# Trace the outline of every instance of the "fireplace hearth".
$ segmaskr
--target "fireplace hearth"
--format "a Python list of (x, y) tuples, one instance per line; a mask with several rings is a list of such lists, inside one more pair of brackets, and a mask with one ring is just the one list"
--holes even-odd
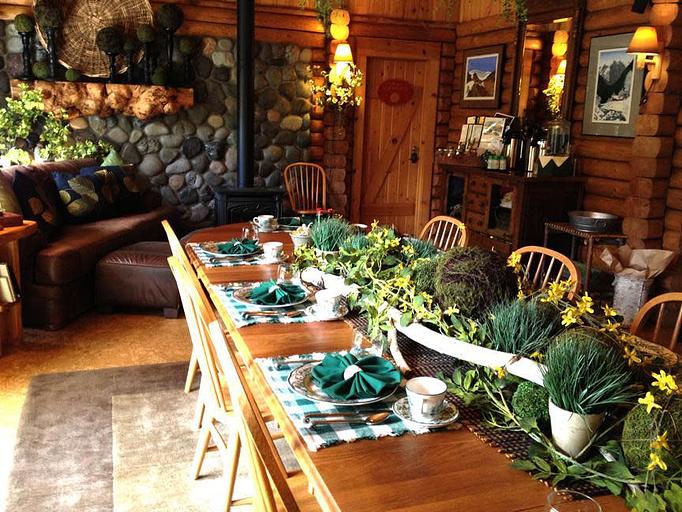
[(223, 188), (214, 190), (215, 200), (215, 219), (216, 225), (220, 225), (238, 222), (250, 221), (256, 216), (263, 214), (269, 214), (278, 217), (282, 217), (282, 198), (285, 192), (278, 188)]

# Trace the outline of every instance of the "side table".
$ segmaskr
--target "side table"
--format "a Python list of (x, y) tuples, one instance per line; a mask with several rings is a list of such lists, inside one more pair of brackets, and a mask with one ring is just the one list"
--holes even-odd
[[(35, 221), (24, 221), (22, 226), (8, 227), (0, 230), (0, 261), (7, 263), (16, 280), (16, 283), (20, 286), (21, 270), (20, 261), (19, 240), (29, 236), (37, 231), (37, 225)], [(23, 335), (21, 300), (20, 298), (16, 303), (10, 303), (0, 304), (0, 356), (2, 353), (2, 347), (4, 343), (18, 344), (22, 339)]]
[(571, 252), (570, 256), (573, 261), (576, 257), (577, 243), (577, 238), (584, 239), (583, 244), (587, 245), (587, 257), (585, 265), (585, 280), (583, 286), (583, 291), (588, 293), (590, 283), (591, 271), (593, 256), (593, 246), (595, 241), (608, 240), (619, 240), (624, 244), (627, 240), (627, 236), (622, 233), (600, 233), (581, 230), (575, 228), (570, 223), (558, 222), (545, 222), (544, 246), (548, 247), (549, 232), (556, 232), (571, 235), (572, 239), (571, 244)]

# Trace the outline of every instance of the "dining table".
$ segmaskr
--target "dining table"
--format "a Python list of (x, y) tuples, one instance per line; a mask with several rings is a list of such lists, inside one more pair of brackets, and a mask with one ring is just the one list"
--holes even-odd
[[(509, 458), (466, 428), (434, 430), (420, 436), (409, 433), (399, 436), (343, 442), (314, 451), (309, 450), (285, 409), (276, 396), (256, 359), (280, 356), (289, 357), (317, 352), (327, 353), (351, 349), (355, 328), (343, 320), (303, 323), (263, 323), (237, 328), (212, 286), (226, 283), (255, 282), (278, 278), (279, 264), (269, 264), (210, 267), (204, 264), (190, 248), (187, 252), (198, 276), (208, 291), (217, 313), (250, 373), (250, 381), (259, 395), (263, 396), (323, 510), (351, 512), (416, 511), (430, 512), (477, 511), (546, 511), (547, 495), (553, 490), (524, 472), (511, 468)], [(186, 243), (226, 241), (240, 236), (246, 222), (197, 230), (182, 240)], [(278, 241), (284, 243), (284, 252), (291, 258), (293, 246), (289, 233), (281, 231), (259, 234), (260, 242)], [(622, 499), (614, 496), (601, 496), (596, 498), (605, 512), (627, 510)]]

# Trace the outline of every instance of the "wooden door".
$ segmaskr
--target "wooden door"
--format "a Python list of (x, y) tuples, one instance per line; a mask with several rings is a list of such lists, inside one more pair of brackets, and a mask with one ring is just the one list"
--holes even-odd
[[(356, 48), (356, 62), (364, 74), (364, 83), (361, 91), (364, 100), (358, 109), (355, 127), (354, 172), (352, 180), (351, 212), (353, 221), (370, 224), (375, 218), (384, 224), (393, 225), (403, 233), (417, 233), (429, 219), (440, 58), (440, 44), (434, 43), (358, 38)], [(399, 104), (392, 104), (379, 98), (378, 90), (381, 84), (392, 79), (403, 80), (412, 86), (413, 94), (409, 101)], [(413, 151), (419, 157), (414, 163), (411, 158)]]

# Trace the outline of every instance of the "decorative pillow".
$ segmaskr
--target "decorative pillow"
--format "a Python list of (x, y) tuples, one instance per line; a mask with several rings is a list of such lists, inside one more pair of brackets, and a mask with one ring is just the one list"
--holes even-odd
[(5, 212), (10, 212), (20, 214), (22, 213), (19, 201), (9, 181), (5, 175), (0, 174), (0, 211)]
[(54, 239), (58, 235), (61, 224), (61, 219), (57, 205), (58, 198), (54, 183), (41, 179), (40, 173), (31, 173), (29, 167), (15, 170), (12, 185), (25, 219), (36, 221), (40, 230), (50, 239)]
[(137, 213), (143, 210), (142, 195), (149, 185), (143, 175), (137, 173), (135, 167), (131, 165), (126, 166), (88, 167), (81, 170), (80, 174), (86, 176), (94, 176), (101, 188), (101, 193), (107, 205), (111, 205), (111, 215)]
[(96, 220), (100, 215), (100, 196), (95, 181), (92, 177), (59, 172), (53, 172), (52, 174), (58, 189), (59, 195), (65, 210), (67, 216), (67, 220), (71, 223), (81, 223)]
[(101, 166), (123, 166), (125, 163), (119, 154), (116, 150), (112, 148), (108, 154), (104, 159), (101, 164)]

